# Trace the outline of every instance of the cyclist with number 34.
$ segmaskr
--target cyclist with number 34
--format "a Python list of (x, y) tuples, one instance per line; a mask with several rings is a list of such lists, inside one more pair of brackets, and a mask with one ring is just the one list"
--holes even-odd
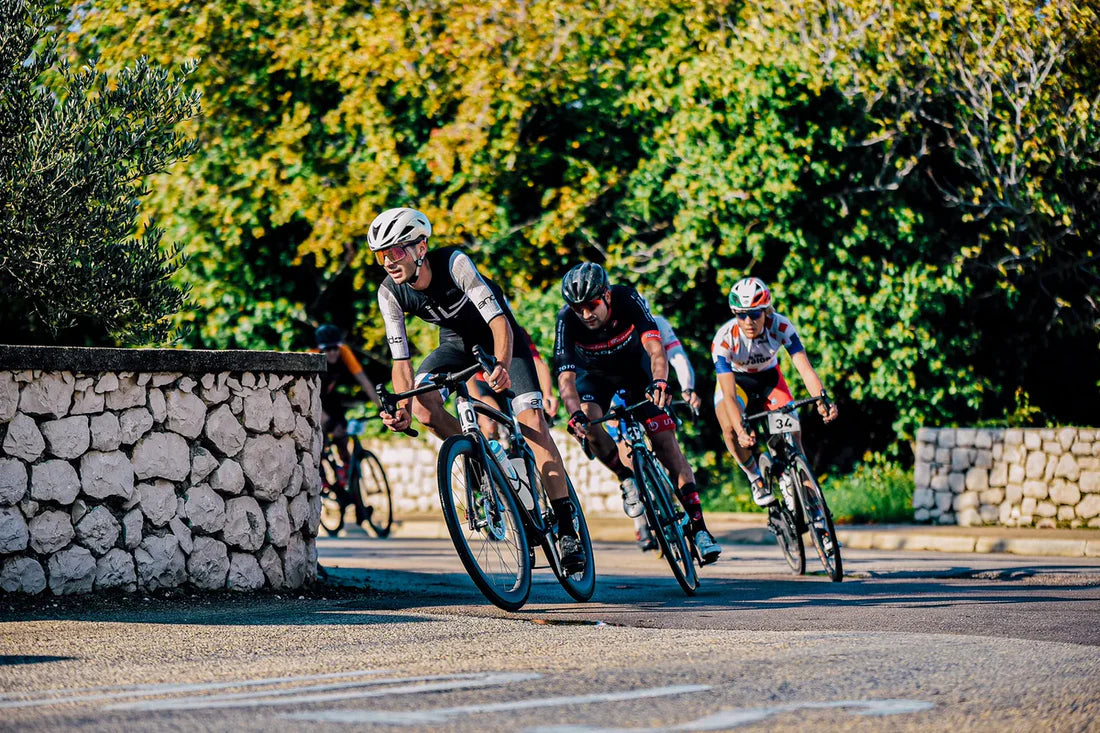
[[(757, 436), (743, 424), (746, 411), (773, 410), (791, 402), (792, 394), (778, 366), (778, 351), (783, 348), (787, 350), (807, 389), (813, 395), (826, 397), (817, 403), (817, 408), (825, 422), (831, 422), (839, 414), (836, 405), (829, 400), (820, 378), (815, 371), (791, 321), (775, 311), (769, 289), (758, 277), (740, 279), (730, 290), (729, 304), (734, 317), (720, 327), (712, 343), (712, 355), (717, 373), (718, 388), (715, 393), (715, 408), (727, 447), (750, 482), (755, 503), (763, 508), (775, 503), (775, 497), (763, 479), (753, 449)], [(794, 433), (795, 442), (801, 447), (800, 433)]]

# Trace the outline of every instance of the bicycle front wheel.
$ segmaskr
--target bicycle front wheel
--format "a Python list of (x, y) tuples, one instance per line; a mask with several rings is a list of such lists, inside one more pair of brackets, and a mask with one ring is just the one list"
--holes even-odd
[(322, 454), (320, 462), (321, 484), (321, 490), (320, 497), (321, 501), (320, 526), (331, 536), (335, 536), (343, 527), (346, 504), (343, 498), (344, 492), (338, 481), (335, 464), (327, 454)]
[(443, 515), (457, 553), (471, 579), (488, 600), (502, 609), (515, 612), (525, 604), (530, 592), (532, 567), (531, 554), (518, 508), (505, 479), (494, 465), (485, 466), (478, 444), (467, 435), (449, 437), (441, 448), (438, 465), (438, 485)]
[(358, 495), (368, 524), (380, 539), (389, 536), (393, 519), (391, 490), (384, 470), (378, 458), (368, 450), (363, 449), (356, 452)]
[(693, 595), (700, 582), (695, 568), (692, 550), (684, 532), (683, 513), (678, 511), (673, 488), (663, 468), (658, 465), (655, 458), (635, 452), (635, 479), (639, 484), (639, 492), (645, 506), (647, 519), (656, 537), (663, 556), (667, 561), (678, 583), (687, 595)]
[(790, 470), (805, 516), (807, 527), (816, 550), (827, 574), (835, 583), (843, 580), (843, 572), (840, 545), (828, 507), (819, 485), (804, 456), (796, 455)]

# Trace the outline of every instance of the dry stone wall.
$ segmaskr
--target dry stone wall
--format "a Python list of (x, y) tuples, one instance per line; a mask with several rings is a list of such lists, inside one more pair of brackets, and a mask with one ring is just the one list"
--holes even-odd
[(316, 577), (315, 535), (320, 513), (318, 460), (321, 448), (319, 378), (324, 362), (320, 355), (142, 350), (56, 349), (0, 346), (0, 589), (6, 592), (70, 594), (112, 588), (148, 590), (189, 584), (206, 589), (293, 588)]
[(918, 431), (913, 503), (915, 520), (946, 524), (973, 525), (1100, 527), (1100, 429), (1065, 427), (1040, 429), (925, 428)]

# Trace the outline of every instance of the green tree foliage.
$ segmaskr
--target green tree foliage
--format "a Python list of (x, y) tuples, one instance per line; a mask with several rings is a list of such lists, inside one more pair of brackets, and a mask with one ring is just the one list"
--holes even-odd
[(185, 292), (170, 279), (181, 263), (180, 249), (162, 244), (162, 232), (154, 227), (136, 228), (146, 177), (162, 171), (194, 151), (194, 143), (174, 131), (177, 124), (198, 114), (198, 95), (184, 93), (182, 83), (194, 67), (186, 64), (175, 74), (153, 67), (142, 57), (121, 69), (112, 79), (91, 62), (76, 71), (57, 55), (59, 28), (66, 16), (50, 5), (22, 0), (0, 0), (0, 289), (4, 304), (0, 312), (0, 330), (8, 342), (102, 344), (163, 340), (172, 325), (167, 319), (181, 308)]
[[(751, 4), (706, 0), (615, 0), (606, 3), (430, 0), (396, 2), (217, 0), (197, 6), (176, 0), (101, 0), (90, 7), (77, 41), (117, 65), (145, 52), (165, 65), (202, 57), (195, 77), (209, 114), (193, 127), (203, 149), (188, 168), (159, 178), (150, 208), (195, 255), (180, 277), (194, 292), (192, 344), (212, 346), (305, 346), (308, 322), (331, 319), (352, 330), (383, 364), (388, 361), (373, 298), (381, 274), (364, 247), (368, 222), (387, 206), (414, 205), (433, 219), (435, 245), (460, 244), (509, 292), (518, 313), (544, 348), (551, 344), (559, 276), (582, 257), (606, 262), (616, 280), (634, 283), (670, 318), (691, 350), (704, 387), (711, 385), (706, 346), (727, 315), (725, 291), (740, 276), (756, 274), (772, 283), (780, 310), (793, 318), (847, 416), (823, 451), (889, 449), (918, 425), (1001, 417), (1015, 409), (1021, 387), (1046, 414), (1062, 419), (1092, 419), (1061, 390), (1094, 390), (1100, 363), (1097, 347), (1096, 238), (1097, 144), (1097, 19), (1085, 3), (974, 0), (933, 18), (925, 3), (851, 0), (780, 0)], [(701, 461), (719, 471), (713, 430), (700, 430), (694, 448)], [(1055, 381), (1048, 372), (1053, 354), (1072, 366)]]

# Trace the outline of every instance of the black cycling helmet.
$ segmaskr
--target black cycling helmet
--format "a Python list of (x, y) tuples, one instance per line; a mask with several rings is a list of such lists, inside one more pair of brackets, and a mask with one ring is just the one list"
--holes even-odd
[(315, 334), (317, 344), (319, 348), (324, 349), (340, 345), (344, 339), (344, 332), (338, 327), (331, 324), (323, 324), (316, 329)]
[(568, 304), (576, 305), (590, 301), (604, 294), (610, 287), (609, 278), (603, 267), (595, 263), (587, 262), (576, 266), (566, 273), (562, 281), (561, 289), (563, 297)]

